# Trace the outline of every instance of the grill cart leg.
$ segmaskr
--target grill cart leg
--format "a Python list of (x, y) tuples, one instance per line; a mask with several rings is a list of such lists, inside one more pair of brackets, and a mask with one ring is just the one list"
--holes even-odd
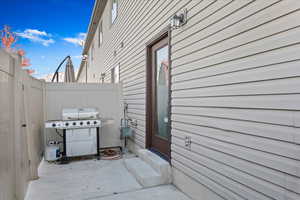
[(100, 136), (100, 127), (98, 127), (96, 128), (97, 132), (97, 158), (99, 161), (101, 156), (100, 153), (100, 140), (99, 142)]
[(69, 162), (69, 161), (66, 154), (66, 129), (63, 129), (63, 148), (62, 157), (60, 161), (60, 164), (68, 164)]

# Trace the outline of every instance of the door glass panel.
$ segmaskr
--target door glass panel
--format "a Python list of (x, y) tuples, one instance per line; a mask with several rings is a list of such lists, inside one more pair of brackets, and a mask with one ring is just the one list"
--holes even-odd
[(157, 128), (156, 135), (162, 138), (167, 139), (169, 138), (168, 124), (169, 120), (169, 66), (169, 51), (168, 46), (164, 46), (164, 47), (159, 49), (155, 51), (156, 65), (156, 114), (157, 112), (156, 120)]

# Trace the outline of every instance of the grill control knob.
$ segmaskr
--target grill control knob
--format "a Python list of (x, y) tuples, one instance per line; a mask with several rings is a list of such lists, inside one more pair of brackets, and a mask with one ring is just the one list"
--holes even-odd
[(83, 122), (80, 122), (80, 125), (83, 125)]
[(90, 121), (89, 122), (88, 120), (87, 125), (90, 125)]
[(56, 124), (54, 123), (53, 122), (52, 127), (56, 127)]
[(65, 123), (66, 126), (70, 126), (69, 125), (68, 121), (67, 123)]
[(76, 122), (73, 122), (74, 127), (76, 124)]
[(94, 124), (97, 124), (97, 121), (94, 121)]

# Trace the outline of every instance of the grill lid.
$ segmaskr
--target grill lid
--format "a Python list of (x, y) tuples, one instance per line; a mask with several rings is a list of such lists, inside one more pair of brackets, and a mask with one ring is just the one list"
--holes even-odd
[(97, 109), (95, 108), (64, 108), (62, 112), (62, 119), (65, 120), (69, 120), (86, 119), (95, 119), (99, 118), (99, 113)]

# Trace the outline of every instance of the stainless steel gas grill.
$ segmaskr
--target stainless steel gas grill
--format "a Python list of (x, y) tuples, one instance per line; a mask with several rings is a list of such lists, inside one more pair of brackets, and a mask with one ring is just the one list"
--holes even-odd
[(99, 117), (99, 113), (97, 109), (91, 108), (75, 108), (70, 109), (63, 109), (62, 114), (62, 120), (53, 120), (45, 122), (45, 128), (49, 128), (63, 131), (63, 142), (62, 161), (68, 161), (67, 157), (72, 157), (90, 155), (97, 155), (98, 158), (100, 158), (100, 147), (99, 142), (100, 128), (102, 123)]

